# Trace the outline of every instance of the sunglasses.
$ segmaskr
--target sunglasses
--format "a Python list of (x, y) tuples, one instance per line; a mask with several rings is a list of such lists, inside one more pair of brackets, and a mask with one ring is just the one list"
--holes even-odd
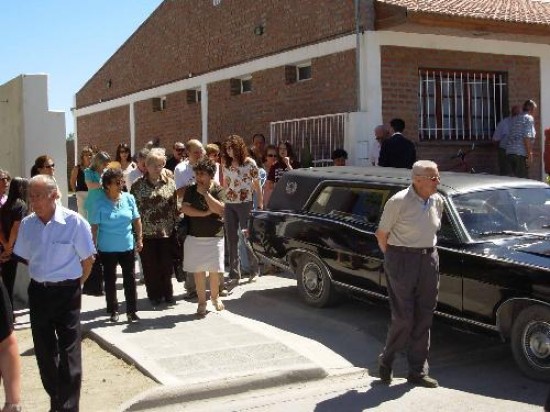
[(174, 150), (177, 152), (183, 152), (186, 150), (183, 148), (179, 148)]
[(416, 176), (420, 178), (429, 180), (433, 182), (439, 182), (440, 180), (440, 176)]
[(44, 165), (43, 168), (49, 168), (47, 169), (55, 168), (55, 164), (50, 164), (52, 165)]
[(270, 157), (277, 157), (277, 155), (275, 154), (268, 154), (265, 156)]

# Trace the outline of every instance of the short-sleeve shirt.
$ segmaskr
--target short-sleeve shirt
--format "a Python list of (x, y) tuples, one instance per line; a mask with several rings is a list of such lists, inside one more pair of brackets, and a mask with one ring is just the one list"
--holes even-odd
[(94, 183), (100, 183), (101, 181), (101, 176), (98, 172), (91, 168), (87, 168), (84, 170), (85, 180)]
[(176, 189), (180, 189), (180, 188), (189, 186), (195, 182), (195, 174), (193, 170), (193, 166), (190, 163), (187, 159), (177, 165), (174, 170), (174, 174)]
[(81, 261), (88, 258), (96, 253), (89, 223), (77, 213), (57, 204), (53, 217), (45, 225), (35, 213), (24, 218), (21, 224), (13, 253), (28, 261), (29, 273), (32, 279), (39, 282), (59, 282), (64, 280), (81, 278), (82, 272)]
[(444, 204), (442, 197), (437, 193), (425, 200), (418, 196), (412, 185), (407, 188), (397, 193), (388, 200), (385, 206), (379, 225), (378, 229), (385, 232), (389, 233), (388, 241), (388, 245), (421, 248), (435, 247), (437, 240), (436, 233), (440, 227)]
[[(189, 235), (197, 237), (224, 237), (224, 225), (222, 216), (215, 214), (211, 214), (204, 217), (188, 217), (189, 221)], [(193, 184), (186, 189), (183, 202), (189, 204), (194, 208), (198, 210), (204, 211), (208, 210), (208, 206), (204, 197), (197, 192), (197, 185)], [(214, 182), (209, 190), (210, 194), (216, 199), (222, 202), (225, 202), (225, 190), (218, 184)]]
[(136, 168), (129, 172), (129, 173), (126, 177), (125, 181), (127, 189), (130, 190), (131, 187), (136, 180), (143, 176), (143, 172), (137, 167)]
[(144, 238), (166, 238), (171, 236), (175, 225), (176, 209), (176, 189), (174, 179), (163, 173), (156, 184), (151, 183), (145, 176), (135, 181), (131, 188), (131, 193), (135, 198), (141, 219)]
[(3, 235), (6, 240), (9, 240), (11, 230), (15, 222), (20, 221), (27, 215), (28, 209), (26, 204), (22, 199), (18, 199), (10, 206), (6, 205), (0, 209), (0, 221)]
[(135, 200), (134, 196), (123, 191), (118, 202), (113, 202), (106, 196), (98, 200), (91, 216), (88, 216), (90, 224), (98, 224), (97, 243), (98, 250), (104, 252), (122, 252), (134, 249), (134, 238), (132, 228), (132, 224), (134, 220), (140, 217)]
[(501, 149), (506, 149), (507, 143), (507, 139), (510, 132), (512, 117), (507, 117), (500, 121), (493, 135), (493, 141), (498, 142)]
[(254, 180), (259, 178), (259, 171), (255, 161), (251, 158), (247, 158), (241, 166), (237, 167), (230, 166), (229, 168), (224, 166), (223, 173), (226, 188), (226, 203), (241, 203), (253, 201), (253, 195), (254, 189), (253, 184)]
[(524, 138), (534, 140), (536, 135), (534, 120), (532, 116), (527, 113), (523, 113), (513, 117), (511, 123), (510, 132), (508, 136), (506, 148), (506, 155), (514, 155), (527, 156), (527, 152), (525, 147)]

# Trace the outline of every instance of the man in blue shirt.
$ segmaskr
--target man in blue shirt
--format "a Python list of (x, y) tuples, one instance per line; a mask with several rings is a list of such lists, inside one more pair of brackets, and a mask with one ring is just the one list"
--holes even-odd
[(89, 224), (78, 214), (56, 203), (59, 197), (57, 185), (52, 176), (38, 175), (29, 180), (29, 200), (34, 212), (22, 220), (13, 253), (29, 262), (28, 263), (31, 280), (28, 292), (31, 324), (36, 357), (43, 385), (50, 398), (50, 410), (78, 412), (82, 376), (80, 315), (81, 303), (81, 286), (89, 275), (94, 261), (95, 250)]

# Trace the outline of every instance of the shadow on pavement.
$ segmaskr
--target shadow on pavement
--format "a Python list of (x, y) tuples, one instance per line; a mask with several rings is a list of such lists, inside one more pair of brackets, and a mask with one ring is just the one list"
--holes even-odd
[(320, 402), (314, 409), (315, 412), (332, 412), (336, 411), (357, 412), (361, 412), (368, 409), (376, 408), (385, 402), (395, 400), (400, 398), (413, 388), (405, 383), (403, 384), (389, 386), (385, 384), (375, 384), (368, 390), (364, 392), (360, 392), (354, 389), (334, 398)]
[[(256, 291), (246, 291), (240, 299), (224, 301), (226, 308), (234, 313), (319, 342), (344, 358), (354, 366), (377, 371), (377, 356), (383, 347), (390, 315), (388, 304), (363, 302), (344, 298), (340, 305), (324, 309), (311, 308), (301, 301), (294, 286)], [(430, 357), (431, 373), (443, 387), (490, 397), (534, 404), (540, 404), (548, 389), (547, 384), (535, 381), (523, 376), (515, 364), (508, 344), (503, 343), (493, 335), (458, 328), (455, 324), (436, 318), (432, 330)], [(394, 363), (394, 376), (407, 377), (407, 359), (403, 356)], [(391, 387), (379, 390), (386, 396), (386, 391), (398, 397), (402, 390)], [(357, 396), (361, 405), (362, 394), (348, 393), (342, 403), (349, 397)], [(349, 410), (332, 406), (331, 408), (315, 410)]]

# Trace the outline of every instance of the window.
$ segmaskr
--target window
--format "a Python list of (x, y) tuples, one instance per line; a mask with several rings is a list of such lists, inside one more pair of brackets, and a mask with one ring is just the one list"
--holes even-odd
[(230, 79), (230, 83), (231, 95), (237, 95), (247, 93), (252, 91), (252, 76), (245, 76), (247, 77)]
[(190, 90), (187, 90), (186, 93), (187, 94), (186, 99), (188, 104), (191, 104), (201, 102), (201, 93), (200, 89), (194, 89)]
[(440, 140), (448, 141), (471, 140), (490, 140), (498, 122), (508, 113), (507, 102), (507, 79), (505, 73), (489, 72), (452, 71), (428, 69), (419, 69), (419, 140)]
[(304, 63), (306, 64), (298, 65), (296, 69), (297, 73), (297, 81), (302, 81), (306, 80), (311, 79), (312, 75), (312, 72), (311, 63)]
[(152, 106), (153, 112), (162, 111), (166, 109), (166, 97), (162, 97), (158, 98), (153, 98), (152, 101)]
[(291, 84), (302, 81), (307, 80), (312, 78), (312, 71), (311, 62), (306, 62), (299, 64), (295, 65), (285, 66), (285, 80), (286, 84)]
[(309, 209), (311, 213), (324, 214), (345, 220), (373, 224), (377, 224), (381, 216), (383, 210), (383, 206), (391, 193), (389, 189), (381, 189), (343, 186), (326, 186), (320, 193)]

